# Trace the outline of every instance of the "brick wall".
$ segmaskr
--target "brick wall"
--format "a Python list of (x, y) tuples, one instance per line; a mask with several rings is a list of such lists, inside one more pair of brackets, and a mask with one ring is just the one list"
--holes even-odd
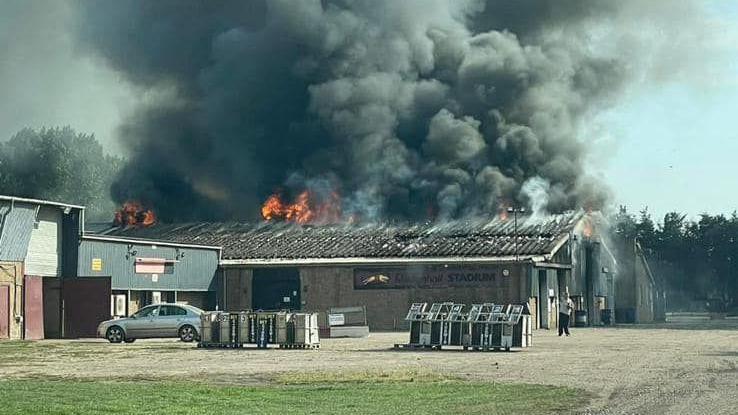
[(9, 300), (8, 320), (9, 326), (9, 339), (18, 339), (22, 338), (21, 327), (22, 329), (22, 323), (14, 317), (23, 315), (22, 306), (23, 280), (23, 264), (20, 262), (2, 262), (0, 265), (0, 286), (8, 286)]
[[(300, 269), (303, 309), (311, 311), (325, 311), (330, 307), (353, 306), (366, 306), (369, 325), (374, 330), (406, 329), (404, 318), (411, 303), (418, 302), (441, 302), (450, 301), (467, 304), (487, 302), (504, 303), (529, 301), (527, 280), (526, 265), (505, 264), (496, 266), (491, 265), (484, 268), (494, 271), (498, 277), (492, 282), (476, 286), (441, 288), (354, 289), (354, 267), (304, 267)], [(503, 269), (510, 271), (508, 277), (502, 274)]]

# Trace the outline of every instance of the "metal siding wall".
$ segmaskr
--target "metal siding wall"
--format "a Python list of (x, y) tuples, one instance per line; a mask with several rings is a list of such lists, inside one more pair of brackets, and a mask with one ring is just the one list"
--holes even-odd
[(4, 221), (0, 225), (2, 228), (0, 240), (0, 260), (5, 261), (21, 262), (25, 260), (33, 228), (35, 213), (35, 205), (20, 203), (16, 203), (11, 207), (11, 202), (3, 200), (0, 204), (0, 218), (5, 217)]
[[(175, 259), (177, 252), (177, 248), (158, 245), (154, 250), (151, 245), (139, 244), (130, 244), (130, 253), (128, 243), (91, 240), (82, 240), (79, 250), (79, 259), (76, 273), (80, 276), (112, 276), (112, 288), (123, 290), (172, 290), (195, 291), (214, 291), (216, 285), (215, 276), (218, 266), (218, 252), (213, 250), (186, 248), (179, 248), (179, 252), (184, 255), (174, 265), (172, 274), (158, 274), (158, 281), (154, 282), (151, 274), (135, 274), (135, 258), (154, 258)], [(92, 271), (92, 259), (102, 259), (102, 271)]]
[(28, 275), (45, 276), (59, 276), (61, 269), (61, 210), (57, 207), (42, 206), (39, 211), (38, 216), (38, 226), (31, 231), (31, 236), (25, 261), (25, 273)]

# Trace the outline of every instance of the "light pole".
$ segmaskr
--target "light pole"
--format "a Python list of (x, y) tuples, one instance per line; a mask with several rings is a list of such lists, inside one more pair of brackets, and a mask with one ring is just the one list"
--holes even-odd
[(525, 208), (511, 206), (507, 208), (507, 212), (513, 214), (514, 220), (514, 247), (515, 261), (517, 262), (519, 261), (518, 248), (518, 237), (517, 214), (520, 213), (525, 213)]

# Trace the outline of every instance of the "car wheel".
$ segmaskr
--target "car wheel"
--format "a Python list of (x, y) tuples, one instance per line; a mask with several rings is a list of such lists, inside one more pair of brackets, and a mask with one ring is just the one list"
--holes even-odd
[(111, 343), (121, 343), (124, 339), (124, 332), (120, 327), (116, 326), (111, 326), (113, 327), (108, 328), (106, 332), (106, 339)]
[(182, 326), (179, 330), (179, 338), (184, 342), (191, 342), (195, 340), (197, 336), (197, 332), (196, 332), (195, 328), (189, 325), (184, 325), (186, 326)]
[(135, 342), (136, 339), (134, 338), (125, 338), (124, 341), (126, 343), (131, 343)]

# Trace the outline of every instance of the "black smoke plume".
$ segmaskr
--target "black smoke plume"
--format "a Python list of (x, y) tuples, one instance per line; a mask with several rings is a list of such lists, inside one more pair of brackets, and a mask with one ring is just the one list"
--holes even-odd
[(144, 91), (157, 91), (121, 128), (132, 156), (111, 191), (116, 200), (136, 199), (156, 208), (163, 221), (239, 219), (256, 219), (263, 200), (277, 189), (293, 194), (314, 183), (328, 184), (343, 195), (344, 212), (369, 220), (447, 218), (495, 215), (501, 204), (523, 203), (553, 212), (579, 207), (598, 208), (607, 200), (608, 191), (585, 171), (588, 137), (582, 137), (582, 123), (612, 102), (632, 74), (634, 62), (623, 46), (629, 40), (619, 26), (619, 12), (633, 2), (514, 0), (401, 0), (132, 1), (102, 0), (80, 3), (79, 36), (82, 46), (102, 58)]

